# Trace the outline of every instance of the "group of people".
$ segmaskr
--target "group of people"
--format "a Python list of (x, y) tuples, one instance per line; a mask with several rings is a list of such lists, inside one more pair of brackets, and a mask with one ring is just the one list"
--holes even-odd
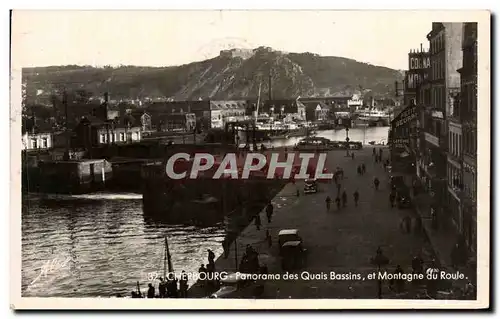
[(377, 152), (377, 148), (373, 148), (372, 154), (374, 158), (375, 163), (377, 163), (382, 162), (383, 150), (382, 148), (378, 149), (378, 151)]
[[(202, 264), (198, 271), (199, 274), (206, 274), (205, 278), (211, 278), (214, 276), (208, 276), (208, 275), (213, 273), (216, 271), (215, 262), (215, 256), (214, 252), (210, 249), (208, 249), (208, 263), (206, 266)], [(199, 279), (206, 292), (208, 293), (214, 290), (218, 286), (218, 282), (215, 280), (209, 280), (207, 279), (203, 280)], [(199, 276), (202, 278), (204, 277)]]
[[(272, 219), (274, 211), (274, 207), (271, 202), (269, 202), (265, 209), (266, 211), (266, 215), (268, 224), (272, 223)], [(256, 214), (256, 215), (254, 218), (254, 222), (257, 230), (260, 230), (260, 228), (262, 225), (260, 214)]]
[(245, 252), (242, 257), (240, 261), (239, 267), (239, 271), (242, 273), (258, 273), (260, 270), (259, 257), (258, 259), (259, 254), (258, 253), (251, 245), (247, 245), (246, 248)]
[[(159, 278), (158, 290), (158, 294), (156, 294), (156, 290), (153, 284), (151, 283), (148, 284), (148, 288), (146, 296), (148, 298), (187, 298), (188, 284), (188, 277), (185, 271), (182, 271), (179, 279), (175, 277), (171, 280), (167, 280), (162, 277)], [(143, 296), (138, 288), (138, 292), (132, 291), (132, 298), (142, 298)]]

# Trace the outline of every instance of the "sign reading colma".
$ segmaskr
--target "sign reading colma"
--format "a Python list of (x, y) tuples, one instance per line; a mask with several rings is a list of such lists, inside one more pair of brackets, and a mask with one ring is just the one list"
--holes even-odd
[(430, 56), (428, 52), (422, 51), (414, 51), (409, 53), (409, 69), (406, 73), (406, 89), (411, 91), (416, 89), (418, 85), (422, 83), (426, 80), (428, 75), (426, 71), (430, 68)]

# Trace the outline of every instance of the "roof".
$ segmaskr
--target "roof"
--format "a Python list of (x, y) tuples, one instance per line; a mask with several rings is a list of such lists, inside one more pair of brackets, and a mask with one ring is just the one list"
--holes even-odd
[(229, 100), (227, 101), (222, 100), (218, 101), (210, 101), (210, 109), (213, 110), (218, 110), (237, 109), (246, 109), (247, 105), (247, 101), (243, 100)]
[(299, 241), (289, 241), (285, 243), (281, 246), (284, 247), (295, 247), (300, 245), (302, 243)]
[(279, 232), (279, 236), (284, 235), (294, 235), (298, 234), (298, 229), (284, 229)]

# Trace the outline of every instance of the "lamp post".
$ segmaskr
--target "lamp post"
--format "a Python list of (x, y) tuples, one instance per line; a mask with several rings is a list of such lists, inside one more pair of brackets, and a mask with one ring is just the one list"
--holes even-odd
[(348, 135), (349, 129), (348, 125), (347, 123), (345, 128), (346, 132), (346, 157), (347, 157), (351, 156), (349, 154), (349, 142), (350, 140)]
[(378, 299), (382, 299), (382, 282), (379, 275), (382, 266), (386, 266), (389, 262), (388, 258), (384, 255), (383, 254), (381, 247), (378, 247), (375, 257), (371, 258), (371, 263), (377, 266), (377, 270), (378, 272), (376, 276), (377, 276)]

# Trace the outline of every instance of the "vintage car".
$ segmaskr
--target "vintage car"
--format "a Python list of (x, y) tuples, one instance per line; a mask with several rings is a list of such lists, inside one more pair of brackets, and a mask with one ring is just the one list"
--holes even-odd
[(284, 229), (279, 232), (278, 236), (278, 240), (280, 252), (281, 253), (284, 244), (288, 242), (298, 241), (302, 243), (303, 241), (299, 234), (299, 233), (298, 229)]
[(282, 259), (282, 270), (288, 271), (300, 268), (305, 265), (307, 256), (307, 250), (303, 246), (301, 241), (289, 241), (283, 244), (281, 253)]
[(317, 181), (314, 179), (307, 179), (305, 180), (304, 189), (304, 193), (307, 194), (316, 193), (318, 192), (318, 188)]
[(402, 209), (407, 208), (411, 208), (412, 204), (410, 194), (410, 190), (405, 186), (397, 189), (396, 197), (396, 201), (398, 206), (398, 208)]
[(220, 288), (215, 293), (211, 294), (209, 298), (213, 299), (224, 298), (240, 298), (247, 299), (259, 297), (263, 292), (264, 285), (263, 282), (245, 278), (245, 274), (236, 273), (232, 273), (227, 275), (224, 279), (220, 280)]

